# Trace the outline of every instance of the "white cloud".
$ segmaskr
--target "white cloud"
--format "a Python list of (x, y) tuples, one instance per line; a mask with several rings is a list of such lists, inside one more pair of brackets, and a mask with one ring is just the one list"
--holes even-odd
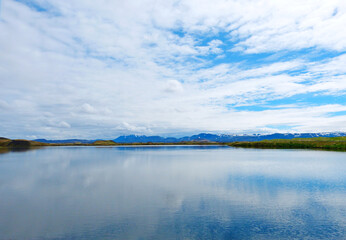
[(165, 91), (171, 93), (178, 93), (183, 91), (183, 87), (181, 83), (179, 81), (175, 80), (170, 80), (166, 82), (166, 84)]
[(126, 132), (133, 134), (133, 133), (140, 134), (150, 134), (152, 133), (151, 129), (146, 128), (148, 127), (138, 126), (125, 122), (120, 123), (115, 129), (118, 130)]
[(70, 124), (66, 123), (68, 122), (62, 121), (57, 121), (51, 120), (47, 122), (47, 126), (51, 127), (62, 128), (69, 128), (71, 127)]
[(91, 104), (85, 103), (81, 106), (81, 108), (82, 112), (89, 113), (94, 113), (96, 112), (95, 108), (90, 105)]
[(346, 44), (342, 39), (346, 37), (340, 28), (346, 21), (346, 5), (344, 1), (335, 0), (329, 1), (307, 1), (259, 1), (251, 6), (246, 6), (251, 9), (239, 28), (232, 32), (232, 36), (238, 36), (246, 39), (240, 42), (235, 50), (243, 50), (249, 53), (276, 51), (285, 49), (294, 50), (298, 50), (303, 48), (316, 47), (341, 51), (345, 50)]
[(311, 73), (320, 75), (322, 74), (328, 76), (339, 75), (341, 74), (345, 75), (346, 73), (345, 64), (346, 66), (346, 53), (341, 55), (333, 58), (323, 62), (316, 63), (311, 65), (310, 70)]
[[(328, 114), (338, 108), (332, 100), (324, 105), (330, 109), (314, 114), (309, 107), (283, 107), (279, 109), (264, 111), (236, 111), (227, 106), (263, 105), (271, 100), (282, 99), (299, 94), (323, 94), (331, 96), (342, 96), (346, 90), (345, 55), (340, 55), (346, 48), (344, 31), (346, 8), (344, 1), (297, 1), (222, 1), (154, 1), (150, 0), (140, 1), (54, 1), (38, 0), (33, 2), (49, 9), (40, 12), (18, 1), (4, 0), (1, 7), (0, 36), (0, 114), (2, 135), (18, 137), (24, 134), (48, 137), (110, 137), (129, 132), (166, 133), (208, 131), (242, 131), (264, 129), (267, 125), (286, 124), (298, 131), (331, 130), (344, 130), (344, 116), (329, 116)], [(332, 51), (334, 57), (318, 57), (311, 61), (308, 55), (289, 51), (308, 48), (326, 51)], [(270, 60), (270, 53), (286, 50), (286, 57), (280, 57), (280, 53)], [(265, 53), (269, 56), (262, 57), (248, 53)], [(258, 62), (248, 64), (253, 56)], [(66, 132), (60, 133), (59, 128), (64, 128)]]

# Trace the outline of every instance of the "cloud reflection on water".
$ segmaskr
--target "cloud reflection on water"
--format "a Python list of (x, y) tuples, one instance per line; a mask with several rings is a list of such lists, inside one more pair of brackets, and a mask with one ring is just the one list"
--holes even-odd
[(218, 238), (255, 239), (299, 238), (309, 237), (317, 239), (333, 238), (342, 239), (344, 235), (345, 221), (345, 168), (344, 153), (315, 151), (291, 150), (259, 150), (226, 148), (170, 147), (139, 148), (123, 147), (107, 148), (59, 147), (27, 152), (6, 154), (0, 158), (0, 239), (21, 239), (25, 238), (64, 239), (74, 238), (97, 239), (115, 238), (119, 239), (156, 238), (174, 239), (178, 236), (193, 238), (206, 239), (212, 236)]

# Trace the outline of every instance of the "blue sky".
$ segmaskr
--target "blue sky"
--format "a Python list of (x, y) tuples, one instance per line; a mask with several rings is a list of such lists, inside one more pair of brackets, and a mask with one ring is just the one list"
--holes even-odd
[(177, 136), (202, 132), (221, 133), (321, 132), (346, 131), (346, 31), (346, 2), (341, 0), (322, 1), (314, 0), (285, 0), (203, 1), (199, 0), (163, 1), (147, 0), (139, 1), (31, 0), (2, 0), (0, 10), (0, 135), (13, 138), (111, 138), (126, 134)]

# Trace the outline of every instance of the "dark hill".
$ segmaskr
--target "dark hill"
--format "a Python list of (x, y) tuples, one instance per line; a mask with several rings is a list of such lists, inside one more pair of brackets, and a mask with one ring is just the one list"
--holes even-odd
[(7, 147), (14, 148), (30, 148), (31, 146), (31, 145), (30, 141), (24, 140), (13, 140), (9, 142), (7, 146)]

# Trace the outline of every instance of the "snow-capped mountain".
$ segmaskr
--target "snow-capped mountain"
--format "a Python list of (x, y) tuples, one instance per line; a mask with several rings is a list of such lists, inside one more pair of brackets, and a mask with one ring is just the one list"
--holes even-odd
[[(197, 135), (187, 136), (179, 138), (169, 137), (154, 136), (136, 135), (132, 135), (120, 136), (112, 141), (119, 143), (167, 143), (188, 142), (192, 141), (199, 142), (224, 142), (247, 141), (256, 141), (276, 139), (286, 139), (301, 138), (324, 137), (331, 137), (346, 136), (346, 132), (324, 132), (320, 133), (284, 133), (262, 134), (254, 134), (250, 135), (242, 134), (221, 134), (201, 133)], [(57, 140), (35, 139), (35, 141), (46, 143), (74, 143), (78, 142), (81, 143), (91, 143), (97, 140), (74, 139)], [(96, 139), (101, 140), (103, 139)]]

